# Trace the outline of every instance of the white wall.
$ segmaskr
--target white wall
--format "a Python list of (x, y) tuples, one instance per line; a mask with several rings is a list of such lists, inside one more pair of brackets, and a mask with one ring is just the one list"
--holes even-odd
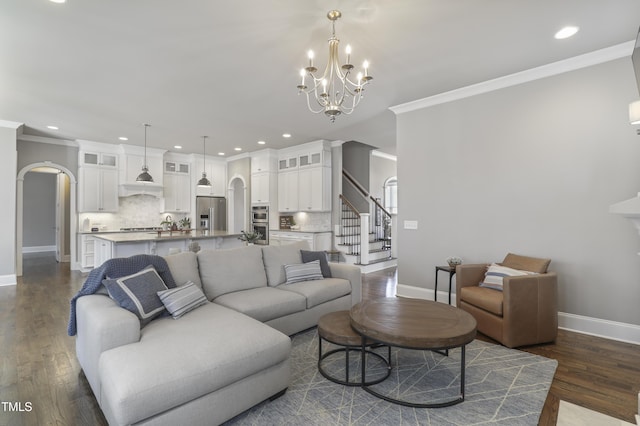
[[(627, 104), (638, 96), (630, 60), (625, 58), (483, 94), (397, 115), (397, 144), (399, 196), (399, 284), (433, 289), (434, 266), (442, 264), (447, 256), (460, 255), (466, 263), (500, 261), (507, 252), (552, 258), (550, 269), (558, 272), (560, 312), (640, 325), (640, 256), (640, 236), (628, 220), (608, 213), (609, 205), (633, 197), (640, 189), (640, 138), (628, 123)], [(402, 230), (403, 220), (418, 220), (418, 230)]]

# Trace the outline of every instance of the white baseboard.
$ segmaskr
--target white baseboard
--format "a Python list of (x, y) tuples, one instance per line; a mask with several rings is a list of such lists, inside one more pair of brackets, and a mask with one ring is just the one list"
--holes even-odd
[(54, 245), (52, 246), (39, 246), (23, 247), (22, 252), (23, 253), (30, 253), (49, 252), (55, 252), (56, 250), (56, 246)]
[(17, 278), (15, 274), (11, 274), (9, 275), (4, 275), (0, 276), (0, 287), (5, 286), (12, 286), (17, 284)]
[[(565, 330), (609, 339), (624, 342), (640, 345), (640, 326), (632, 324), (625, 323), (589, 317), (574, 314), (558, 312), (558, 327)], [(434, 293), (433, 289), (397, 284), (396, 295), (402, 297), (416, 298), (428, 300), (434, 300)], [(438, 302), (448, 302), (448, 291), (438, 291)], [(455, 305), (455, 293), (452, 293), (452, 305)]]
[(640, 326), (632, 324), (624, 323), (567, 313), (559, 312), (558, 317), (559, 328), (584, 334), (635, 344), (640, 344)]

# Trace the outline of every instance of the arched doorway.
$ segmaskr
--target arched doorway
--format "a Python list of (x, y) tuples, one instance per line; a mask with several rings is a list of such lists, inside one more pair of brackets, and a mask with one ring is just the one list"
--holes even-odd
[(23, 260), (22, 253), (23, 249), (24, 203), (24, 185), (25, 175), (31, 171), (41, 169), (49, 170), (53, 169), (65, 175), (69, 179), (68, 193), (63, 195), (61, 190), (58, 190), (58, 196), (69, 196), (69, 222), (68, 229), (61, 231), (69, 235), (71, 269), (77, 269), (76, 254), (76, 236), (77, 224), (76, 201), (77, 181), (75, 175), (67, 168), (58, 164), (47, 162), (40, 162), (28, 165), (21, 169), (17, 176), (16, 189), (16, 276), (23, 276)]
[(230, 179), (228, 188), (229, 200), (228, 207), (229, 213), (228, 233), (239, 233), (247, 227), (247, 188), (245, 180), (241, 175), (235, 175)]

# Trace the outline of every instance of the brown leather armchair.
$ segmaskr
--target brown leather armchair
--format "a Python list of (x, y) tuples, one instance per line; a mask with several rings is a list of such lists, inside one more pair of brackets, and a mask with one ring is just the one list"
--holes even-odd
[(557, 292), (557, 274), (546, 271), (551, 260), (508, 254), (500, 265), (515, 269), (538, 273), (534, 275), (504, 277), (503, 282), (503, 291), (478, 286), (484, 279), (489, 264), (468, 264), (458, 265), (456, 269), (456, 301), (458, 307), (468, 312), (477, 320), (477, 330), (510, 348), (554, 341), (557, 335), (558, 321)]

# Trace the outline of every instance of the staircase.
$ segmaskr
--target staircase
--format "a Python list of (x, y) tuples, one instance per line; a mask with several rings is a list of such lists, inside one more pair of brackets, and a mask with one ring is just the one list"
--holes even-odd
[(340, 258), (349, 264), (354, 264), (360, 267), (364, 273), (376, 271), (397, 265), (397, 259), (392, 256), (391, 233), (393, 218), (378, 201), (369, 195), (347, 172), (343, 170), (343, 174), (347, 179), (370, 204), (370, 211), (374, 212), (372, 220), (370, 213), (360, 213), (344, 195), (339, 195), (341, 215), (337, 231), (334, 236), (336, 249), (341, 252)]

